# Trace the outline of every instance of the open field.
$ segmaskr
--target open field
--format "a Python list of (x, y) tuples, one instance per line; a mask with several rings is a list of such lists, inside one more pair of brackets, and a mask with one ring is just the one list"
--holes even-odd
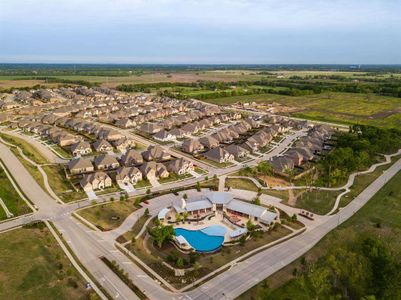
[(89, 294), (84, 285), (84, 281), (62, 251), (47, 228), (40, 229), (36, 228), (22, 228), (6, 233), (0, 234), (0, 259), (2, 263), (2, 267), (0, 271), (0, 299), (46, 299), (50, 300), (71, 299), (89, 299)]
[(327, 213), (331, 210), (334, 205), (336, 198), (342, 191), (336, 191), (314, 190), (309, 191), (303, 191), (298, 197), (296, 203), (296, 207), (302, 208), (314, 213), (322, 215)]
[(239, 102), (276, 103), (289, 106), (296, 108), (297, 110), (291, 113), (292, 116), (316, 120), (341, 123), (346, 124), (358, 123), (384, 127), (395, 127), (401, 125), (401, 98), (374, 95), (372, 94), (338, 93), (321, 93), (323, 94), (300, 96), (290, 96), (270, 94), (266, 94), (243, 96), (236, 96), (203, 100), (212, 103), (222, 105), (227, 105)]
[(348, 246), (352, 247), (355, 242), (362, 237), (372, 237), (377, 238), (387, 245), (392, 249), (394, 257), (400, 257), (395, 253), (399, 252), (399, 245), (401, 242), (401, 187), (399, 183), (401, 182), (401, 171), (396, 176), (391, 179), (371, 200), (350, 219), (331, 232), (310, 251), (306, 254), (304, 259), (300, 259), (285, 267), (267, 279), (267, 283), (261, 283), (239, 297), (241, 299), (311, 299), (310, 295), (304, 293), (300, 287), (294, 275), (294, 269), (301, 270), (305, 268), (302, 260), (311, 263), (318, 262), (318, 264), (327, 259), (326, 253), (331, 249), (337, 249)]
[[(32, 211), (25, 202), (18, 194), (12, 185), (7, 176), (4, 170), (0, 166), (0, 197), (11, 213), (15, 216), (23, 215)], [(6, 213), (1, 206), (0, 209), (0, 220), (8, 219)]]
[[(257, 80), (263, 78), (263, 75), (255, 74), (258, 72), (242, 71), (178, 71), (170, 72), (167, 71), (163, 72), (146, 72), (142, 74), (126, 76), (95, 76), (73, 75), (49, 75), (49, 77), (54, 78), (70, 80), (82, 80), (94, 83), (98, 83), (104, 86), (111, 87), (115, 87), (121, 84), (136, 84), (147, 83), (170, 82), (195, 82), (199, 80), (212, 81), (218, 81), (229, 82), (243, 80)], [(33, 86), (39, 84), (50, 87), (53, 87), (59, 85), (56, 83), (48, 83), (44, 80), (32, 79), (32, 76), (16, 76), (0, 76), (0, 88), (3, 88)]]
[(138, 209), (135, 205), (135, 201), (131, 200), (124, 201), (117, 201), (88, 208), (79, 211), (78, 214), (97, 227), (102, 230), (105, 231), (111, 230), (120, 226), (125, 219), (133, 212)]

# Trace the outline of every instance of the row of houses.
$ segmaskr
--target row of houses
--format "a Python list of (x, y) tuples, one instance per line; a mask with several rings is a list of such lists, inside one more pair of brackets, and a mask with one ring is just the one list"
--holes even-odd
[[(178, 122), (174, 122), (175, 127), (170, 130), (163, 129), (167, 127), (162, 127), (158, 125), (152, 126), (151, 131), (159, 131), (152, 136), (156, 140), (164, 142), (184, 138), (189, 138), (190, 136), (209, 129), (214, 128), (214, 126), (221, 124), (223, 122), (228, 122), (232, 120), (237, 120), (241, 118), (241, 114), (232, 113), (230, 114), (222, 114), (211, 116), (206, 117), (202, 119), (191, 121), (185, 116), (185, 123)], [(142, 125), (141, 130), (144, 129)]]
[(295, 144), (291, 149), (285, 152), (283, 156), (278, 156), (273, 158), (270, 162), (275, 172), (285, 175), (289, 170), (292, 170), (296, 167), (300, 167), (304, 164), (315, 159), (324, 149), (328, 149), (326, 143), (331, 137), (334, 131), (332, 128), (327, 125), (315, 125), (310, 131), (307, 136), (301, 137)]
[(91, 189), (95, 190), (110, 187), (112, 184), (111, 176), (109, 175), (110, 171), (115, 171), (115, 180), (117, 184), (136, 184), (140, 181), (145, 178), (150, 180), (155, 179), (165, 178), (169, 177), (170, 173), (174, 173), (178, 175), (183, 175), (194, 170), (192, 162), (183, 158), (174, 159), (165, 163), (162, 163), (154, 161), (147, 161), (138, 166), (126, 165), (120, 166), (117, 160), (103, 154), (102, 156), (95, 158), (93, 162), (87, 158), (79, 158), (70, 161), (67, 166), (72, 174), (82, 174), (83, 176), (80, 182), (81, 187), (84, 189)]

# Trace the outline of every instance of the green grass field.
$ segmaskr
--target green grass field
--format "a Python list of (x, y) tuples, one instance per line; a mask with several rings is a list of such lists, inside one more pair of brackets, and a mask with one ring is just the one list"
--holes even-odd
[[(392, 250), (395, 257), (399, 257), (400, 250), (399, 246), (401, 242), (401, 187), (399, 183), (401, 182), (401, 172), (399, 172), (362, 208), (352, 217), (347, 221), (331, 232), (311, 250), (305, 256), (305, 260), (312, 263), (323, 257), (323, 261), (328, 250), (355, 244), (356, 240), (362, 236), (369, 236), (378, 238), (384, 242)], [(302, 264), (300, 259), (297, 260), (271, 276), (267, 279), (267, 283), (262, 283), (254, 287), (237, 299), (310, 299), (308, 296), (300, 292), (300, 287), (293, 274), (294, 269), (302, 269)]]
[(237, 96), (211, 99), (203, 100), (212, 103), (222, 105), (227, 105), (239, 102), (247, 102), (270, 103), (274, 102), (289, 106), (296, 108), (296, 111), (290, 114), (294, 116), (308, 119), (348, 124), (357, 123), (385, 127), (396, 127), (401, 125), (401, 98), (373, 95), (346, 93), (323, 93), (318, 95), (296, 96), (287, 96), (271, 94), (266, 94), (243, 96)]
[(0, 299), (13, 299), (17, 300), (36, 299), (59, 300), (80, 299), (78, 300), (90, 299), (88, 291), (85, 288), (85, 281), (71, 264), (47, 228), (41, 229), (30, 229), (22, 228), (9, 232), (0, 234), (0, 259), (1, 263), (0, 276)]
[(134, 200), (129, 200), (125, 201), (118, 201), (99, 205), (81, 210), (77, 213), (81, 216), (94, 225), (100, 229), (105, 231), (114, 229), (121, 225), (124, 220), (133, 212), (138, 209), (136, 208)]

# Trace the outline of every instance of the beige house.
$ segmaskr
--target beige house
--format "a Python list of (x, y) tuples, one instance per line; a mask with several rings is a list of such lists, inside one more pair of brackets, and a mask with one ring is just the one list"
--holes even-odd
[(219, 146), (219, 141), (213, 137), (211, 136), (207, 136), (199, 139), (199, 141), (205, 148), (210, 149), (214, 148)]
[(68, 170), (69, 170), (72, 175), (81, 174), (92, 172), (94, 171), (94, 167), (89, 159), (85, 158), (78, 158), (71, 160), (67, 165)]
[(142, 156), (141, 153), (133, 149), (129, 149), (126, 153), (122, 155), (120, 161), (122, 165), (128, 167), (141, 165), (144, 161)]
[(116, 175), (116, 179), (117, 183), (128, 183), (135, 184), (139, 181), (142, 180), (142, 174), (140, 170), (138, 168), (134, 167), (122, 167), (117, 170)]
[(91, 147), (89, 143), (84, 141), (81, 141), (77, 143), (72, 145), (70, 149), (73, 155), (73, 156), (77, 156), (84, 155), (91, 153), (92, 151)]
[(181, 157), (181, 158), (176, 159), (171, 161), (167, 164), (167, 169), (168, 171), (176, 174), (181, 175), (185, 174), (194, 170), (194, 166), (192, 162)]
[(161, 163), (157, 163), (153, 161), (148, 161), (150, 162), (145, 162), (142, 166), (141, 164), (140, 170), (142, 173), (143, 177), (148, 178), (146, 179), (159, 178), (165, 178), (169, 176), (169, 171), (168, 173), (166, 166)]
[(107, 188), (112, 186), (112, 181), (110, 177), (104, 172), (96, 172), (94, 173), (88, 174), (84, 175), (84, 176), (80, 182), (81, 187), (85, 190), (95, 190)]
[(234, 144), (228, 146), (224, 149), (229, 153), (231, 154), (236, 158), (242, 158), (246, 157), (249, 153), (249, 151), (244, 148)]
[(111, 152), (113, 151), (113, 147), (112, 146), (108, 141), (103, 139), (98, 139), (100, 140), (95, 141), (92, 145), (95, 151), (98, 152)]
[(153, 161), (151, 160), (160, 161), (165, 161), (171, 159), (171, 155), (164, 151), (160, 146), (156, 145), (150, 145), (147, 150), (142, 153), (143, 158), (147, 161)]
[(230, 162), (234, 160), (234, 156), (228, 152), (224, 149), (219, 147), (215, 148), (214, 148), (205, 153), (204, 155), (206, 158), (216, 162), (221, 163)]
[(204, 150), (204, 146), (198, 141), (200, 140), (192, 139), (187, 139), (189, 140), (185, 140), (182, 144), (182, 150), (185, 152), (195, 154), (199, 153), (200, 151)]
[(119, 167), (119, 163), (116, 158), (110, 155), (105, 154), (103, 155), (97, 156), (94, 161), (95, 166), (97, 170), (110, 170), (115, 169)]
[(134, 140), (124, 137), (120, 139), (113, 142), (112, 143), (116, 149), (120, 151), (121, 152), (126, 152), (128, 149), (133, 148), (137, 145), (136, 144)]
[(59, 135), (56, 141), (59, 146), (64, 147), (72, 145), (76, 143), (77, 143), (77, 141), (76, 137), (70, 134), (64, 133), (60, 135)]

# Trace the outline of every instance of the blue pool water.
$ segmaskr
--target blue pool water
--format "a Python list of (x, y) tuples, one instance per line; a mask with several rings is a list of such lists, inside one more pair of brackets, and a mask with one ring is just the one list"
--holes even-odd
[(224, 241), (224, 235), (226, 231), (224, 227), (216, 225), (217, 226), (212, 226), (204, 228), (200, 230), (189, 230), (181, 228), (176, 228), (175, 231), (176, 236), (183, 236), (187, 241), (196, 251), (201, 252), (210, 252), (216, 250), (220, 248)]
[(213, 226), (209, 226), (200, 230), (201, 231), (206, 234), (212, 236), (224, 236), (227, 231), (228, 230), (224, 227), (219, 225), (211, 225)]

